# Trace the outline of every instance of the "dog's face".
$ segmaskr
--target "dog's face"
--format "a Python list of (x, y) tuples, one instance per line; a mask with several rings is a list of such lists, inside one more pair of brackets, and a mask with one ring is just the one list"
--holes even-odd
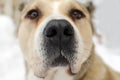
[(71, 71), (71, 73), (76, 74), (80, 71), (82, 64), (87, 60), (90, 55), (90, 53), (92, 46), (92, 32), (91, 27), (89, 14), (83, 5), (79, 4), (77, 1), (73, 0), (34, 0), (24, 8), (20, 24), (19, 31), (19, 38), (21, 46), (22, 49), (25, 56), (25, 58), (32, 69), (36, 76), (43, 77), (45, 77), (50, 70), (57, 67), (64, 67), (65, 71)]

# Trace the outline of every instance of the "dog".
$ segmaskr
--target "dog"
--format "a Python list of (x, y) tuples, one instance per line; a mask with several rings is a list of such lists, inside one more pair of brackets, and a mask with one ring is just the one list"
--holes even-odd
[(30, 0), (21, 10), (21, 16), (20, 23), (18, 31), (18, 36), (22, 52), (23, 52), (24, 57), (26, 65), (27, 73), (27, 79), (25, 80), (120, 80), (120, 73), (116, 72), (106, 65), (99, 56), (95, 53), (94, 48), (94, 44), (92, 40), (93, 33), (92, 28), (90, 16), (88, 8), (89, 7), (75, 0)]

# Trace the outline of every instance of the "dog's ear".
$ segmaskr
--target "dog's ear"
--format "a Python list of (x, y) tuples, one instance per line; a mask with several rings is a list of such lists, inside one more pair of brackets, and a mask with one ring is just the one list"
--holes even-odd
[(20, 4), (19, 2), (19, 8), (18, 8), (20, 12), (23, 11), (27, 4), (31, 2), (31, 1), (35, 1), (33, 0), (22, 0)]
[(93, 16), (95, 9), (95, 7), (93, 3), (92, 2), (88, 2), (84, 4), (89, 13), (90, 13), (91, 17)]
[(22, 11), (24, 8), (25, 7), (25, 3), (23, 1), (19, 6), (19, 11)]
[(96, 31), (96, 26), (95, 28), (94, 24), (92, 20), (94, 17), (94, 13), (96, 9), (94, 4), (92, 2), (88, 2), (84, 4), (85, 7), (88, 11), (90, 15), (91, 21), (91, 26), (93, 34), (97, 39), (100, 45), (101, 43), (102, 45), (102, 35)]
[(96, 34), (96, 30), (94, 26), (93, 21), (92, 21), (94, 17), (95, 6), (94, 5), (91, 1), (84, 3), (85, 8), (86, 8), (89, 13), (91, 21), (91, 26), (93, 34)]
[(23, 10), (26, 5), (26, 2), (22, 2), (19, 4), (19, 8), (18, 8), (20, 12)]

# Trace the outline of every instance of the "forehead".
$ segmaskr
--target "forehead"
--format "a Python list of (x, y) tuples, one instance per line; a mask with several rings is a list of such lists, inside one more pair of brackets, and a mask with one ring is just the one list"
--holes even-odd
[[(67, 10), (68, 8), (77, 8), (82, 10), (84, 10), (83, 5), (79, 3), (76, 0), (32, 0), (32, 2), (30, 3), (30, 7), (29, 8), (39, 7), (39, 8), (42, 8), (44, 10), (49, 8), (49, 10), (52, 10), (56, 8), (63, 9)], [(51, 8), (51, 9), (50, 9)]]
[(69, 17), (69, 14), (71, 10), (73, 10), (77, 9), (84, 13), (85, 16), (86, 14), (86, 17), (89, 21), (90, 16), (89, 18), (89, 14), (84, 5), (85, 4), (82, 4), (76, 0), (31, 0), (28, 4), (24, 9), (22, 13), (23, 13), (22, 19), (23, 17), (24, 19), (24, 17), (27, 13), (28, 12), (33, 9), (35, 9), (39, 10), (42, 14), (42, 18), (46, 18), (44, 17), (52, 15), (60, 16), (64, 16)]
[(53, 4), (54, 2), (65, 3), (74, 3), (78, 1), (74, 0), (34, 0), (34, 2), (36, 2), (44, 4)]

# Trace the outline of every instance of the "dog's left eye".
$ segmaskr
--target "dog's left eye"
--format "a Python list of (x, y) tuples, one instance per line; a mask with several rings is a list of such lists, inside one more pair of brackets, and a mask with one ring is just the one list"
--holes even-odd
[(27, 13), (26, 17), (30, 19), (35, 19), (39, 17), (39, 11), (34, 9), (32, 10), (31, 10)]
[(75, 9), (73, 10), (71, 10), (70, 15), (73, 19), (80, 19), (86, 16), (82, 13), (82, 11)]

